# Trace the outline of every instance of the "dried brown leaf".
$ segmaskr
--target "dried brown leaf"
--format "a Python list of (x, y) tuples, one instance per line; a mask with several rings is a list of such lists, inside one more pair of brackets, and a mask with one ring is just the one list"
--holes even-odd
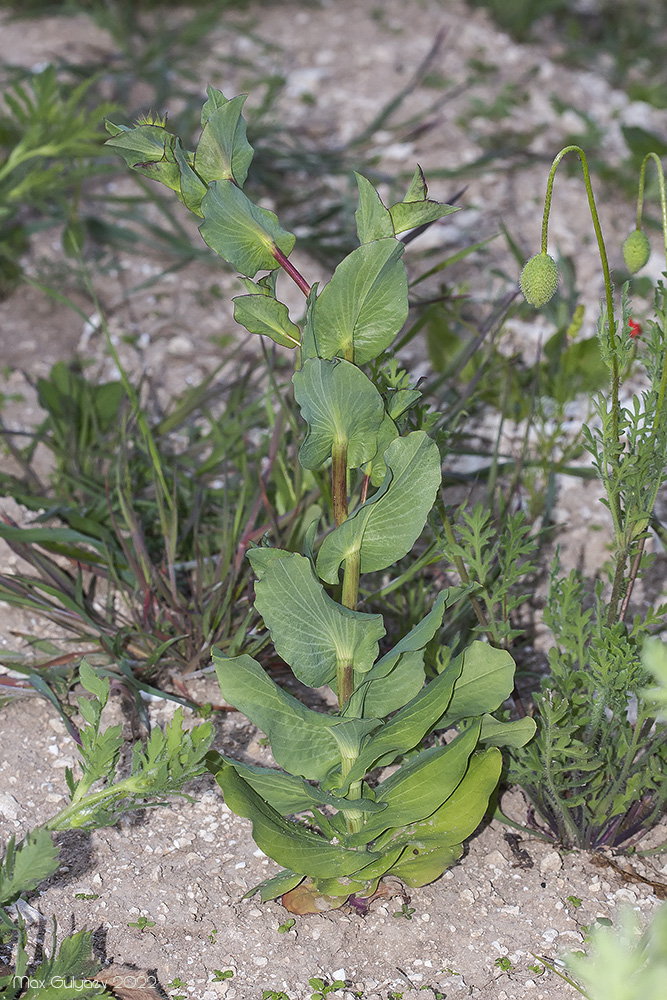
[(156, 977), (146, 972), (134, 969), (128, 966), (112, 964), (89, 978), (102, 984), (120, 1000), (164, 1000), (164, 994), (156, 987), (158, 986)]
[(325, 895), (318, 891), (314, 883), (307, 879), (295, 888), (283, 895), (281, 899), (282, 904), (289, 912), (301, 915), (324, 912), (330, 910), (340, 908), (345, 902), (347, 897)]

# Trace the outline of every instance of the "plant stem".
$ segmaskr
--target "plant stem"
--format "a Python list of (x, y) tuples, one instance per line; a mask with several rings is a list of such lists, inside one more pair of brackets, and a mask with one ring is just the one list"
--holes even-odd
[(347, 443), (340, 444), (334, 441), (332, 452), (332, 488), (334, 523), (335, 527), (340, 526), (346, 519), (348, 515), (347, 470)]
[(354, 610), (357, 604), (360, 572), (360, 553), (358, 549), (347, 556), (345, 560), (343, 584), (342, 587), (342, 604), (346, 607)]
[[(348, 515), (347, 468), (347, 444), (334, 442), (332, 453), (332, 487), (334, 522), (336, 529), (346, 520)], [(347, 556), (345, 560), (342, 593), (342, 604), (354, 611), (357, 605), (360, 568), (360, 555), (358, 551)], [(353, 662), (345, 660), (338, 662), (337, 673), (337, 686), (339, 707), (342, 709), (354, 690), (354, 679)]]
[(655, 152), (649, 152), (644, 158), (641, 167), (640, 172), (637, 207), (636, 224), (636, 229), (641, 229), (642, 225), (642, 219), (644, 192), (645, 176), (646, 169), (649, 159), (653, 159), (657, 167), (662, 217), (663, 241), (665, 250), (666, 270), (667, 268), (667, 200), (665, 190), (665, 184), (664, 173), (660, 159)]
[[(663, 241), (665, 252), (665, 263), (667, 272), (667, 200), (663, 167), (659, 158), (656, 153), (651, 152), (646, 155), (642, 163), (640, 174), (637, 207), (637, 228), (641, 229), (644, 193), (645, 171), (649, 159), (653, 159), (657, 168), (662, 220)], [(652, 428), (652, 432), (654, 436), (664, 403), (667, 389), (667, 359), (663, 359), (663, 364)]]
[(589, 207), (593, 223), (604, 277), (607, 318), (610, 352), (612, 363), (612, 402), (615, 427), (618, 427), (618, 402), (619, 380), (618, 362), (615, 343), (616, 325), (613, 298), (613, 287), (607, 255), (591, 182), (586, 155), (578, 145), (569, 145), (561, 150), (554, 159), (548, 178), (542, 227), (542, 252), (547, 253), (548, 221), (552, 198), (555, 173), (563, 157), (569, 152), (576, 152), (581, 162)]
[(605, 285), (606, 321), (611, 378), (610, 394), (604, 405), (610, 404), (611, 431), (603, 430), (601, 476), (608, 497), (618, 555), (616, 568), (608, 610), (608, 624), (612, 624), (616, 617), (618, 606), (622, 598), (625, 573), (625, 565), (628, 553), (627, 545), (623, 543), (623, 517), (619, 492), (613, 488), (613, 469), (617, 462), (615, 455), (619, 441), (620, 407), (619, 395), (620, 387), (620, 376), (616, 338), (616, 324), (613, 299), (613, 287), (608, 260), (585, 153), (578, 145), (569, 145), (560, 151), (554, 160), (548, 177), (542, 228), (542, 252), (547, 253), (548, 221), (552, 198), (555, 173), (563, 157), (569, 152), (576, 152), (581, 162), (589, 207), (597, 241)]
[[(343, 809), (343, 813), (346, 822), (347, 832), (350, 834), (360, 831), (363, 825), (363, 814), (360, 809)], [(350, 784), (346, 798), (352, 801), (361, 799), (361, 780), (357, 780)], [(341, 775), (344, 780), (349, 773), (354, 763), (355, 759), (347, 756), (343, 756), (341, 762)]]
[(310, 294), (311, 288), (305, 279), (296, 268), (275, 244), (271, 252), (273, 256), (283, 269), (293, 280), (307, 298)]

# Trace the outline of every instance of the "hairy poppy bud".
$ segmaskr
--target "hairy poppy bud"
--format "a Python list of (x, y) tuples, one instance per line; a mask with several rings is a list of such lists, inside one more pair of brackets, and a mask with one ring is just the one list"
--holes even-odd
[(649, 258), (651, 250), (650, 243), (643, 230), (636, 228), (624, 241), (622, 250), (625, 264), (629, 272), (633, 274), (639, 271), (647, 262)]
[(555, 293), (558, 284), (559, 276), (557, 264), (551, 256), (546, 253), (539, 253), (526, 262), (521, 273), (520, 282), (522, 291), (527, 301), (532, 305), (539, 308), (547, 303)]

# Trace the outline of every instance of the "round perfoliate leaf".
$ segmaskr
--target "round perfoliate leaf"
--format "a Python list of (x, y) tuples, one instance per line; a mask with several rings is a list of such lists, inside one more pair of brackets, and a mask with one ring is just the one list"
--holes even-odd
[(538, 308), (544, 305), (552, 298), (558, 285), (559, 275), (557, 264), (551, 256), (546, 253), (535, 254), (525, 265), (521, 273), (520, 281), (521, 289), (527, 301), (532, 305)]
[(643, 230), (638, 228), (629, 234), (623, 244), (622, 250), (625, 264), (629, 272), (633, 274), (637, 272), (646, 265), (650, 256), (651, 249), (649, 240)]

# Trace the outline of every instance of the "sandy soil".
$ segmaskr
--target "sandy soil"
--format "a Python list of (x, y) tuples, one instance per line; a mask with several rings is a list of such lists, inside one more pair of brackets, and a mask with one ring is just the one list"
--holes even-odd
[[(592, 865), (588, 856), (561, 853), (526, 836), (527, 859), (517, 860), (496, 821), (472, 838), (464, 860), (433, 885), (412, 893), (408, 918), (395, 900), (375, 905), (366, 918), (341, 912), (300, 919), (281, 934), (287, 915), (278, 905), (240, 899), (246, 890), (276, 868), (252, 843), (247, 822), (232, 815), (213, 784), (202, 779), (193, 805), (183, 801), (113, 829), (63, 837), (63, 868), (27, 910), (34, 941), (54, 914), (62, 930), (93, 928), (100, 958), (153, 973), (166, 991), (204, 1000), (260, 1000), (263, 990), (285, 990), (292, 1000), (310, 997), (309, 976), (345, 979), (344, 996), (378, 1000), (399, 991), (405, 1000), (428, 996), (555, 1000), (576, 994), (535, 961), (533, 953), (555, 960), (562, 951), (582, 945), (582, 927), (627, 903), (648, 918), (658, 902), (650, 890)], [(240, 73), (224, 56), (240, 50), (288, 79), (279, 113), (297, 129), (307, 126), (337, 144), (368, 122), (391, 95), (404, 86), (442, 28), (446, 37), (431, 70), (449, 82), (443, 91), (420, 85), (411, 99), (410, 114), (431, 104), (438, 93), (452, 93), (432, 115), (432, 129), (416, 135), (382, 130), (373, 137), (380, 163), (390, 174), (420, 162), (426, 171), (472, 164), (493, 146), (497, 122), (480, 111), (505, 89), (516, 103), (504, 127), (537, 158), (533, 163), (509, 170), (502, 156), (482, 172), (471, 169), (463, 211), (434, 227), (428, 238), (448, 252), (497, 231), (502, 219), (529, 253), (538, 248), (546, 164), (571, 134), (583, 131), (585, 115), (605, 129), (602, 151), (612, 165), (623, 157), (622, 123), (664, 130), (664, 112), (630, 102), (595, 73), (563, 69), (548, 46), (521, 47), (456, 1), (389, 0), (377, 6), (351, 0), (305, 8), (287, 3), (256, 12), (255, 40), (218, 28), (210, 62), (202, 68), (202, 83), (211, 82), (230, 96), (243, 88)], [(215, 339), (234, 330), (226, 294), (235, 284), (225, 272), (214, 279), (223, 289), (222, 303), (206, 293), (212, 282), (210, 269), (198, 263), (177, 275), (161, 276), (161, 260), (124, 258), (96, 289), (129, 371), (147, 373), (164, 389), (198, 380), (221, 359)], [(5, 708), (0, 716), (0, 839), (24, 833), (56, 812), (65, 801), (65, 767), (76, 765), (75, 746), (43, 700), (32, 697)], [(12, 406), (12, 426), (33, 427), (38, 411), (29, 382), (78, 349), (98, 361), (102, 375), (112, 373), (98, 328), (27, 287), (0, 304), (0, 391), (24, 397)], [(77, 18), (1, 25), (0, 58), (31, 66), (54, 55), (71, 57), (111, 46), (105, 35)], [(551, 233), (553, 248), (576, 255), (587, 311), (585, 333), (591, 334), (601, 288), (579, 177), (559, 176)], [(605, 527), (595, 486), (565, 485), (559, 510), (574, 560), (595, 568), (605, 540), (604, 532), (591, 532), (590, 518)], [(491, 301), (501, 285), (493, 267), (514, 274), (514, 262), (498, 239), (479, 260), (469, 289), (479, 302)], [(264, 760), (257, 736), (242, 719), (231, 715), (218, 724), (218, 745), (247, 759)], [(619, 262), (621, 240), (634, 223), (632, 205), (601, 206), (614, 264)], [(39, 624), (0, 606), (0, 643), (9, 650), (20, 647), (16, 632)], [(545, 328), (538, 320), (513, 324), (512, 337), (533, 351)], [(648, 879), (667, 876), (658, 862), (632, 862)], [(445, 200), (461, 181), (434, 180), (432, 194)], [(127, 295), (138, 276), (156, 278), (148, 293)], [(167, 702), (151, 705), (154, 722), (164, 723), (173, 709)], [(211, 681), (198, 681), (192, 695), (215, 700)], [(526, 808), (515, 793), (505, 807), (521, 821)], [(301, 260), (310, 280), (323, 277), (319, 264)], [(471, 59), (488, 66), (471, 85)], [(233, 969), (234, 977), (216, 982), (216, 970)], [(57, 245), (42, 245), (38, 251), (58, 257)], [(131, 926), (141, 915), (151, 922), (143, 930)], [(423, 364), (423, 351), (414, 348), (412, 363)], [(91, 302), (79, 301), (87, 316), (96, 312)], [(3, 552), (2, 565), (11, 568), (14, 557)], [(494, 964), (506, 955), (511, 972)], [(169, 988), (177, 977), (188, 985)]]

